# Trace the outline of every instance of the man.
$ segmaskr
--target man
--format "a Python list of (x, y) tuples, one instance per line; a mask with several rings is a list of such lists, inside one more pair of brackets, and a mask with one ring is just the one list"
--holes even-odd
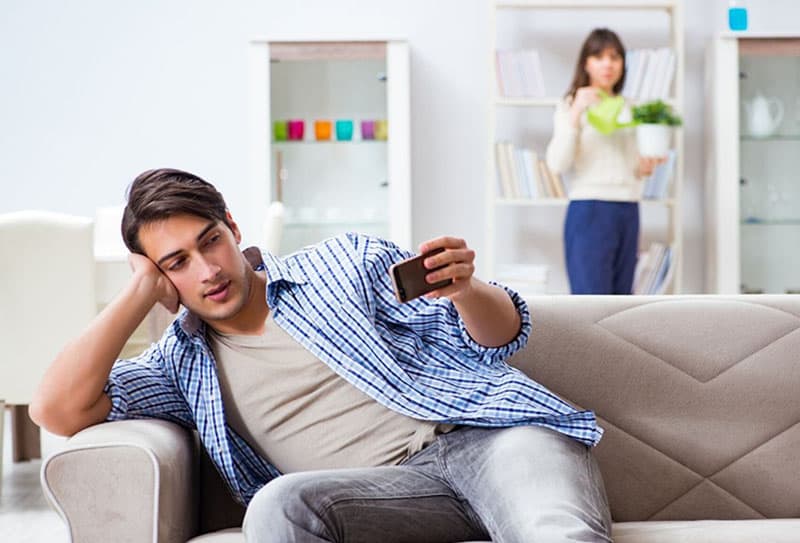
[[(387, 268), (409, 255), (387, 241), (355, 234), (341, 235), (281, 259), (253, 248), (239, 252), (240, 232), (217, 189), (196, 176), (174, 169), (143, 172), (130, 187), (122, 228), (134, 274), (128, 286), (51, 365), (30, 408), (33, 420), (53, 432), (68, 435), (105, 420), (150, 417), (167, 419), (198, 430), (202, 442), (236, 498), (248, 506), (243, 528), (248, 542), (442, 542), (489, 538), (497, 542), (610, 541), (610, 520), (602, 480), (589, 448), (601, 438), (592, 412), (576, 410), (503, 361), (526, 343), (531, 326), (527, 307), (516, 293), (473, 278), (474, 252), (461, 240), (445, 237), (422, 243), (420, 253), (443, 247), (444, 251), (426, 259), (429, 281), (452, 279), (452, 284), (403, 305), (395, 301)], [(186, 308), (155, 345), (136, 359), (114, 361), (128, 338), (156, 302), (176, 313), (180, 304)]]

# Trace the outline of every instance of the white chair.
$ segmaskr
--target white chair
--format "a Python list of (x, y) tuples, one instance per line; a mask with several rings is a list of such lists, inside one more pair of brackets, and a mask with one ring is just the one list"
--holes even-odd
[[(41, 211), (22, 211), (0, 215), (0, 299), (2, 303), (0, 314), (0, 344), (2, 351), (0, 362), (0, 405), (5, 404), (14, 408), (12, 429), (13, 439), (36, 440), (30, 445), (33, 455), (21, 454), (21, 459), (39, 456), (39, 431), (27, 418), (26, 409), (44, 372), (63, 346), (85, 328), (95, 314), (95, 286), (93, 244), (93, 224), (92, 219)], [(2, 435), (0, 431), (0, 464), (2, 460)], [(18, 452), (24, 444), (15, 442)]]

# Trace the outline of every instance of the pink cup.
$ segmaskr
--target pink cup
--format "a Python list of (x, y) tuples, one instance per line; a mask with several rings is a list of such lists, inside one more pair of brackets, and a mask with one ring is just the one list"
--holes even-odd
[(304, 120), (289, 120), (287, 124), (288, 124), (288, 140), (303, 140), (304, 136)]
[(375, 121), (368, 121), (364, 120), (366, 121), (361, 121), (361, 134), (362, 140), (371, 140), (375, 139)]

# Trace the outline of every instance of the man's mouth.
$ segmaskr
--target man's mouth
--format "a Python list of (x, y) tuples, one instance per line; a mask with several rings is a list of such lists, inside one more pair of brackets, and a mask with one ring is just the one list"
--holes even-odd
[(209, 298), (215, 301), (222, 301), (227, 296), (228, 288), (230, 285), (230, 281), (227, 281), (207, 291), (204, 295), (204, 297)]

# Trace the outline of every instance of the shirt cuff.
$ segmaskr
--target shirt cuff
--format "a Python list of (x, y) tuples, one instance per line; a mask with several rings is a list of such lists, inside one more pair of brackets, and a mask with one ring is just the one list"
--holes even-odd
[[(491, 347), (480, 344), (471, 337), (462, 318), (458, 315), (458, 323), (462, 338), (468, 347), (475, 352), (489, 359), (492, 363), (500, 361), (504, 361), (516, 352), (524, 347), (529, 337), (532, 326), (531, 323), (530, 312), (524, 299), (515, 291), (503, 285), (493, 281), (489, 281), (489, 284), (503, 289), (510, 297), (520, 317), (520, 329), (516, 336), (508, 343), (504, 345), (495, 347)], [(451, 304), (449, 308), (457, 314), (455, 306)]]
[(118, 384), (112, 375), (108, 379), (104, 388), (104, 393), (109, 396), (112, 405), (109, 413), (106, 418), (107, 422), (125, 419), (128, 411), (128, 403), (124, 388)]

